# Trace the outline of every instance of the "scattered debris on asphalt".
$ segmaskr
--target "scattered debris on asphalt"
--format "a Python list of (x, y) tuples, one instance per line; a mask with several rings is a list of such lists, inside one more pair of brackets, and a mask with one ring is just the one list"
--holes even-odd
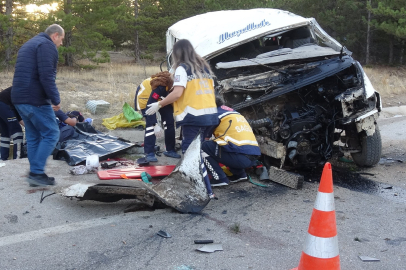
[(75, 175), (81, 175), (86, 174), (97, 173), (98, 169), (97, 167), (81, 165), (76, 165), (78, 166), (74, 166), (69, 169), (70, 174)]
[[(200, 152), (201, 146), (200, 136), (197, 136), (191, 144), (181, 160), (171, 173), (157, 184), (149, 184), (139, 181), (133, 181), (129, 179), (123, 180), (104, 180), (103, 183), (89, 183), (85, 184), (81, 183), (57, 190), (56, 192), (66, 197), (75, 197), (81, 200), (92, 200), (106, 202), (115, 202), (124, 199), (136, 199), (141, 204), (150, 207), (154, 205), (156, 201), (161, 201), (166, 205), (184, 213), (198, 213), (207, 205), (210, 199), (207, 193), (207, 189), (203, 179), (203, 175), (200, 169), (201, 165), (201, 156)], [(144, 175), (147, 180), (149, 181), (148, 176)]]
[(379, 259), (366, 256), (357, 256), (364, 262), (377, 262), (381, 260)]
[(212, 240), (194, 240), (194, 243), (197, 244), (209, 244), (215, 242)]
[(208, 244), (198, 249), (195, 249), (202, 252), (211, 253), (215, 252), (216, 251), (223, 251), (222, 244)]
[(101, 164), (100, 164), (102, 168), (108, 169), (116, 167), (118, 163), (118, 161), (107, 161), (105, 162), (101, 162)]
[(158, 231), (157, 235), (158, 235), (164, 238), (171, 238), (172, 236), (168, 233), (165, 231), (161, 230), (159, 231)]
[(56, 194), (57, 193), (53, 192), (49, 194), (44, 196), (44, 191), (42, 191), (40, 202), (41, 204), (44, 200), (44, 199), (52, 195)]

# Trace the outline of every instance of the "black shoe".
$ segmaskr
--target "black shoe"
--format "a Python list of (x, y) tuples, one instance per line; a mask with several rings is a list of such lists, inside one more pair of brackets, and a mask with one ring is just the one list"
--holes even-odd
[(213, 178), (214, 179), (210, 179), (210, 183), (212, 187), (221, 186), (227, 186), (229, 181), (227, 180), (229, 179), (223, 179), (217, 180)]
[(235, 183), (242, 181), (244, 181), (248, 180), (248, 178), (246, 174), (244, 173), (238, 176), (234, 175), (233, 175), (230, 180), (230, 182)]
[(30, 172), (27, 181), (30, 185), (32, 187), (42, 186), (55, 185), (55, 178), (53, 177), (48, 177), (45, 173), (43, 174), (37, 174)]

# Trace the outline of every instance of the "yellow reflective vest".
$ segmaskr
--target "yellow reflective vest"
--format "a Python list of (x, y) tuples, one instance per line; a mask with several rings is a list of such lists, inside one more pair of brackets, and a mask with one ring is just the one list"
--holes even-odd
[(149, 79), (145, 79), (140, 85), (137, 90), (136, 98), (137, 110), (141, 110), (146, 108), (148, 100), (152, 91), (151, 85), (150, 84), (151, 78), (147, 78)]
[(232, 109), (224, 105), (218, 108), (218, 116), (220, 123), (215, 129), (213, 133), (215, 137), (220, 137), (215, 139), (216, 143), (223, 147), (228, 152), (235, 152), (244, 154), (249, 155), (261, 155), (260, 149), (257, 141), (251, 127), (245, 118), (245, 117), (240, 114)]
[(210, 74), (206, 73), (203, 74), (203, 78), (196, 78), (191, 72), (189, 67), (181, 63), (181, 66), (185, 68), (188, 78), (186, 87), (181, 97), (173, 103), (174, 109), (174, 113), (177, 126), (187, 125), (196, 126), (212, 126), (218, 124), (217, 111), (215, 100), (215, 95), (214, 91), (213, 80)]

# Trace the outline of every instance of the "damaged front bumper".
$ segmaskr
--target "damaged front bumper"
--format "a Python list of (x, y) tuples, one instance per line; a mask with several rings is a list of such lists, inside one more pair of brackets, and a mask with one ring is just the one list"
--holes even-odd
[(362, 88), (349, 89), (336, 97), (337, 101), (341, 102), (342, 110), (344, 118), (341, 120), (341, 124), (344, 125), (355, 124), (358, 133), (365, 131), (368, 137), (374, 134), (377, 119), (379, 116), (379, 102), (377, 102), (379, 97), (378, 95), (373, 95), (366, 99), (366, 92), (363, 86)]

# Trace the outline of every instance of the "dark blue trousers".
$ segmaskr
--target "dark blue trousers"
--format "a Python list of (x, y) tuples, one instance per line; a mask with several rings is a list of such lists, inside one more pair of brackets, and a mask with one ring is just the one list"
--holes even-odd
[[(185, 153), (187, 149), (190, 145), (199, 132), (202, 132), (201, 137), (201, 141), (204, 141), (204, 138), (208, 136), (207, 134), (212, 127), (210, 126), (206, 127), (194, 126), (189, 126), (185, 125), (187, 126), (182, 126), (182, 153)], [(202, 165), (201, 167), (204, 180), (207, 190), (209, 197), (213, 194), (210, 183), (210, 180), (208, 176), (206, 167), (204, 163), (204, 160), (201, 156), (201, 161)]]
[(187, 149), (193, 140), (197, 135), (200, 132), (202, 132), (202, 143), (206, 137), (211, 137), (211, 133), (210, 136), (207, 134), (209, 130), (211, 130), (212, 126), (192, 126), (184, 125), (186, 126), (182, 126), (182, 153), (185, 153)]
[(218, 175), (219, 179), (223, 179), (227, 177), (222, 169), (219, 164), (220, 163), (224, 164), (225, 166), (229, 167), (230, 171), (233, 175), (239, 176), (246, 172), (243, 170), (256, 164), (256, 161), (251, 161), (246, 155), (239, 153), (227, 152), (220, 146), (214, 141), (205, 141), (202, 146), (203, 152), (209, 156), (204, 158), (209, 162), (212, 167), (214, 171)]
[[(175, 130), (174, 126), (173, 105), (168, 105), (161, 108), (158, 112), (160, 113), (164, 131), (165, 139), (165, 146), (167, 151), (175, 151)], [(156, 141), (156, 137), (154, 131), (154, 127), (157, 122), (156, 114), (152, 115), (146, 115), (145, 112), (148, 108), (141, 110), (144, 117), (146, 121), (146, 126), (144, 138), (144, 154), (154, 153), (154, 148)], [(152, 91), (149, 99), (147, 105), (152, 103), (157, 102), (160, 97), (165, 97), (167, 94), (166, 87), (159, 86), (154, 90)]]
[(0, 143), (1, 151), (0, 149), (1, 159), (6, 160), (9, 158), (10, 144), (12, 140), (14, 145), (13, 150), (13, 159), (17, 159), (17, 145), (22, 145), (23, 141), (23, 134), (22, 129), (16, 116), (15, 111), (10, 108), (10, 106), (0, 101), (0, 128), (1, 132)]
[(63, 142), (68, 140), (73, 137), (76, 132), (75, 128), (69, 125), (68, 125), (61, 127), (60, 130), (59, 142)]

